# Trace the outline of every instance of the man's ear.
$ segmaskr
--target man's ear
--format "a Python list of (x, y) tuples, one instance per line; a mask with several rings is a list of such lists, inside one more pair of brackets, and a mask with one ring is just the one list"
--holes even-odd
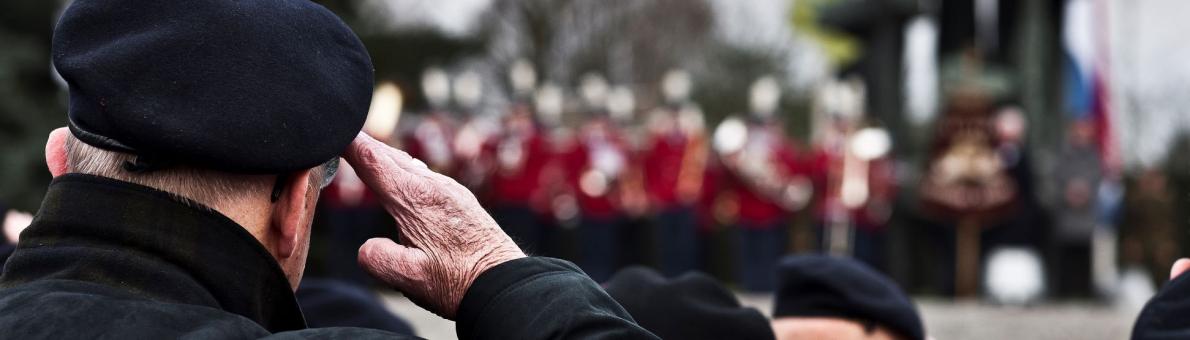
[(273, 203), (273, 213), (270, 223), (270, 227), (276, 240), (276, 255), (282, 258), (288, 258), (296, 254), (300, 242), (301, 231), (304, 227), (308, 208), (313, 206), (307, 200), (312, 199), (306, 194), (310, 184), (311, 168), (290, 175), (286, 181), (283, 193), (277, 201)]
[(45, 156), (47, 167), (50, 172), (52, 177), (57, 177), (68, 172), (66, 151), (65, 146), (66, 140), (70, 132), (66, 127), (61, 127), (54, 130), (49, 134), (45, 150)]

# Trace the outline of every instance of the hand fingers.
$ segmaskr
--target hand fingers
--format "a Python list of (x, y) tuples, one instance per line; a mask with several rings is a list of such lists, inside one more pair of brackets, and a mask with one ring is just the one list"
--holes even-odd
[[(391, 147), (378, 141), (364, 133), (360, 133), (346, 151), (343, 158), (353, 165), (357, 163), (375, 165), (371, 167), (377, 174), (393, 174), (397, 168), (404, 173), (414, 174), (423, 177), (434, 178), (437, 174), (429, 169), (423, 161), (414, 158), (405, 152)], [(360, 178), (365, 178), (365, 174), (361, 174)]]
[(413, 158), (406, 153), (382, 143), (361, 132), (344, 153), (343, 158), (349, 163), (366, 185), (385, 198), (389, 198), (388, 202), (401, 205), (389, 207), (401, 211), (404, 207), (399, 200), (390, 200), (403, 192), (409, 191), (411, 187), (425, 185), (436, 185), (436, 181), (427, 181), (441, 176), (429, 170), (420, 161)]
[[(391, 148), (361, 132), (349, 146), (343, 155), (343, 159), (349, 163), (360, 178), (370, 186), (384, 185), (386, 181), (381, 179), (406, 176), (407, 172), (397, 164)], [(383, 187), (377, 188), (379, 192), (387, 192), (389, 188)]]
[(1170, 274), (1170, 278), (1171, 280), (1179, 276), (1185, 272), (1190, 268), (1190, 258), (1181, 258), (1176, 261), (1172, 266)]
[(401, 154), (405, 156), (399, 164), (407, 171), (414, 174), (419, 175), (425, 178), (437, 180), (447, 178), (430, 169), (426, 163), (419, 159), (413, 157), (402, 151)]
[(374, 277), (404, 292), (419, 291), (425, 283), (423, 266), (427, 266), (429, 262), (425, 253), (418, 249), (408, 247), (398, 244), (387, 238), (372, 238), (359, 248), (358, 263)]

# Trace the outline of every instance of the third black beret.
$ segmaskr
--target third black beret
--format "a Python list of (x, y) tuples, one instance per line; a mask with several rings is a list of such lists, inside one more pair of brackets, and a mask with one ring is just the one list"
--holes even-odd
[(863, 323), (870, 323), (884, 327), (910, 339), (924, 339), (924, 327), (915, 306), (909, 297), (891, 280), (862, 263), (852, 259), (819, 255), (801, 255), (784, 257), (778, 267), (779, 284), (775, 299), (773, 318), (788, 317), (824, 317), (848, 319)]

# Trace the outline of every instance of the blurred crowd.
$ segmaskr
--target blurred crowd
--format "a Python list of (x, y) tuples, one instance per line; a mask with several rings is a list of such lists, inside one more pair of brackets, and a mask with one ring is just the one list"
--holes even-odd
[[(526, 251), (574, 260), (597, 281), (606, 280), (616, 269), (633, 264), (651, 264), (670, 277), (695, 269), (707, 270), (715, 258), (728, 260), (732, 281), (748, 291), (771, 291), (775, 283), (772, 269), (791, 244), (790, 226), (798, 214), (814, 220), (811, 250), (852, 255), (881, 268), (885, 225), (891, 213), (894, 191), (888, 133), (863, 121), (863, 87), (857, 82), (839, 82), (823, 88), (818, 105), (823, 127), (814, 145), (801, 145), (789, 137), (777, 111), (781, 88), (771, 76), (758, 79), (750, 87), (749, 107), (709, 128), (700, 107), (688, 98), (693, 85), (690, 75), (679, 68), (666, 73), (653, 88), (664, 100), (654, 107), (638, 107), (634, 88), (609, 84), (600, 74), (586, 74), (573, 87), (536, 83), (535, 67), (522, 60), (509, 66), (508, 79), (512, 101), (497, 118), (473, 114), (478, 93), (484, 90), (471, 73), (448, 74), (440, 69), (427, 69), (420, 83), (431, 108), (395, 121), (376, 117), (397, 112), (372, 112), (373, 118), (396, 126), (374, 126), (370, 132), (425, 162), (431, 169), (450, 176), (471, 189), (505, 229)], [(349, 244), (373, 235), (354, 226), (377, 222), (361, 221), (380, 209), (350, 170), (344, 169), (325, 194), (323, 229)], [(727, 243), (712, 239), (718, 229), (728, 231)], [(328, 268), (352, 267), (348, 262)]]
[[(1112, 298), (1120, 288), (1121, 268), (1136, 268), (1155, 284), (1177, 253), (1169, 195), (1160, 171), (1146, 171), (1126, 193), (1123, 173), (1109, 161), (1102, 123), (1095, 115), (1070, 120), (1060, 152), (1040, 167), (1027, 146), (1028, 121), (1020, 106), (997, 100), (978, 84), (962, 83), (947, 96), (921, 168), (895, 156), (893, 142), (885, 128), (867, 118), (864, 80), (854, 76), (824, 82), (813, 93), (809, 143), (788, 133), (778, 104), (783, 89), (772, 76), (756, 78), (737, 112), (712, 125), (689, 95), (697, 85), (686, 71), (674, 68), (651, 84), (611, 84), (598, 73), (586, 73), (573, 84), (538, 83), (537, 66), (521, 59), (508, 66), (502, 89), (487, 88), (474, 72), (426, 68), (419, 85), (427, 109), (402, 113), (400, 90), (393, 84), (380, 84), (365, 131), (408, 153), (471, 189), (496, 220), (527, 252), (572, 260), (597, 281), (607, 280), (618, 268), (646, 264), (671, 277), (694, 269), (708, 272), (744, 291), (772, 292), (777, 258), (790, 253), (820, 253), (852, 257), (901, 280), (916, 291), (961, 296), (986, 295), (1004, 303), (1026, 303), (1042, 298)], [(398, 238), (378, 203), (345, 163), (324, 197), (315, 231), (328, 237), (316, 238), (314, 273), (367, 284), (368, 279), (345, 249), (380, 234)], [(503, 91), (510, 100), (496, 115), (479, 113), (483, 91)], [(889, 267), (897, 260), (912, 262), (908, 281)], [(911, 229), (896, 236), (894, 217)], [(662, 98), (653, 105), (638, 105), (641, 97)], [(1130, 222), (1119, 230), (1121, 218)]]
[[(585, 0), (476, 1), (477, 14), (464, 19), (405, 20), (421, 1), (332, 0), (316, 2), (345, 17), (375, 64), (366, 68), (376, 85), (363, 131), (466, 187), (525, 254), (571, 260), (653, 333), (685, 318), (667, 316), (700, 308), (659, 302), (725, 302), (710, 312), (738, 313), (735, 292), (771, 294), (776, 310), (772, 321), (748, 309), (745, 329), (782, 332), (782, 317), (815, 317), (821, 306), (798, 299), (844, 304), (835, 311), (874, 311), (858, 320), (868, 336), (881, 329), (921, 339), (920, 321), (907, 294), (985, 299), (1002, 305), (1025, 305), (1056, 300), (1116, 302), (1153, 296), (1189, 242), (1190, 212), (1176, 208), (1190, 203), (1190, 135), (1171, 146), (1166, 135), (1185, 128), (1180, 112), (1159, 109), (1173, 101), (1128, 75), (1147, 52), (1113, 64), (1109, 60), (1149, 45), (1120, 40), (1119, 36), (1158, 36), (1145, 20), (1160, 21), (1154, 2), (975, 0), (948, 1), (830, 0), (753, 2), (659, 0), (611, 4)], [(0, 20), (0, 37), (12, 37), (12, 50), (0, 53), (0, 171), (0, 267), (30, 223), (45, 182), (42, 131), (62, 126), (69, 91), (77, 91), (49, 64), (50, 18), (65, 1), (42, 5), (3, 5), (27, 13), (44, 13), (45, 19)], [(357, 323), (411, 334), (409, 325), (388, 313), (370, 289), (385, 287), (359, 265), (360, 245), (377, 235), (402, 240), (401, 228), (348, 162), (340, 160), (314, 215), (309, 274), (296, 294), (313, 327)], [(1167, 132), (1147, 134), (1152, 122), (1168, 122)], [(883, 292), (852, 299), (851, 290)], [(686, 290), (711, 295), (685, 301)]]

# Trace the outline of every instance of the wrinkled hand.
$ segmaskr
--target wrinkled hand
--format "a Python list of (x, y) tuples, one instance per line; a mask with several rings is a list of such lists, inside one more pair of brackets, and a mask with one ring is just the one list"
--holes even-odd
[(479, 275), (496, 265), (526, 256), (500, 228), (481, 206), (470, 191), (452, 179), (429, 170), (423, 163), (362, 133), (353, 142), (344, 156), (367, 186), (380, 196), (382, 203), (398, 224), (401, 245), (384, 238), (372, 238), (360, 248), (358, 262), (376, 278), (399, 289), (420, 306), (448, 319), (453, 319), (465, 293)]

